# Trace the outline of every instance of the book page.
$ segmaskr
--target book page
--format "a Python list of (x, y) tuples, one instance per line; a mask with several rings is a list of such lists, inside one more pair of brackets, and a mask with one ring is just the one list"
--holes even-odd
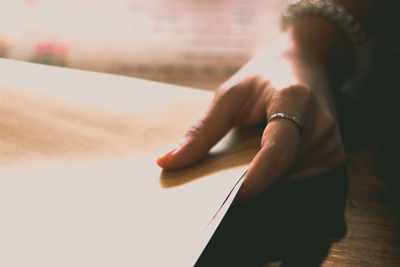
[(0, 63), (0, 130), (0, 252), (0, 266), (192, 266), (199, 257), (214, 229), (207, 228), (242, 175), (251, 159), (257, 151), (259, 140), (258, 133), (251, 129), (232, 130), (212, 151), (203, 161), (189, 168), (174, 172), (164, 172), (155, 164), (155, 159), (183, 136), (186, 130), (206, 108), (213, 95), (209, 92), (123, 77), (33, 64), (2, 59)]

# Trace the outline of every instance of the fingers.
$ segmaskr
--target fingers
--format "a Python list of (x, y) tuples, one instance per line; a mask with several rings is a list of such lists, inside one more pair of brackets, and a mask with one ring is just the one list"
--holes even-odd
[[(301, 132), (298, 125), (293, 121), (287, 118), (278, 118), (268, 122), (262, 137), (261, 149), (260, 150), (250, 164), (245, 180), (238, 194), (239, 201), (248, 201), (254, 198), (287, 173), (294, 164), (301, 137)], [(308, 98), (308, 93), (306, 88), (300, 87), (293, 87), (276, 93), (270, 101), (267, 108), (269, 117), (273, 114), (282, 112), (294, 116), (300, 121), (304, 121), (305, 115), (307, 110)]]
[[(249, 167), (246, 178), (239, 192), (238, 198), (244, 200), (250, 200), (265, 190), (279, 178), (287, 173), (294, 163), (301, 137), (301, 132), (298, 125), (288, 118), (276, 118), (268, 123), (264, 131), (262, 138), (262, 142), (260, 151), (252, 161)], [(237, 119), (244, 114), (252, 114), (247, 112), (243, 112), (243, 108), (248, 97), (243, 97), (243, 90), (230, 90), (228, 94), (224, 94), (220, 97), (216, 97), (208, 111), (200, 122), (190, 129), (182, 143), (176, 148), (157, 160), (157, 163), (165, 170), (171, 170), (181, 168), (194, 163), (207, 154), (211, 147), (223, 137), (229, 129), (237, 123)], [(267, 98), (253, 98), (256, 99), (262, 99), (261, 103), (268, 103), (266, 111), (256, 113), (271, 115), (277, 113), (285, 113), (295, 117), (303, 122), (307, 112), (309, 103), (309, 95), (310, 91), (306, 87), (299, 85), (286, 88), (282, 90), (277, 90), (272, 94), (266, 94)], [(254, 99), (249, 102), (255, 104)]]
[(262, 147), (250, 164), (245, 180), (238, 194), (238, 199), (241, 201), (248, 201), (254, 198), (274, 183), (290, 169), (295, 161), (295, 157), (300, 140), (300, 135), (296, 124), (286, 119), (281, 119), (269, 122), (263, 134), (262, 141)]
[(228, 101), (224, 98), (216, 98), (213, 102), (203, 118), (190, 129), (180, 144), (174, 149), (157, 160), (157, 164), (165, 170), (171, 170), (181, 168), (191, 164), (197, 161), (206, 155), (213, 145), (217, 143), (228, 131), (233, 125), (234, 117), (236, 110), (234, 101)]

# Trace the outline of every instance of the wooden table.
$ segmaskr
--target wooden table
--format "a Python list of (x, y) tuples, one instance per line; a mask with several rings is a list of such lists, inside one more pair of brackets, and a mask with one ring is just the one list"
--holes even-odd
[(333, 246), (324, 266), (400, 266), (400, 210), (399, 203), (394, 200), (399, 197), (392, 195), (397, 193), (392, 192), (381, 176), (380, 172), (378, 172), (379, 150), (379, 146), (370, 146), (359, 151), (351, 153), (348, 160), (348, 172), (350, 183), (350, 188), (346, 204), (346, 220), (348, 227), (348, 232), (345, 238), (337, 243)]

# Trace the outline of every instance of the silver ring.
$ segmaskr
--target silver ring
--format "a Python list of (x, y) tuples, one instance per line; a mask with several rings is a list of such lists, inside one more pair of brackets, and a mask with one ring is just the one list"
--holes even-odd
[(303, 130), (303, 125), (301, 121), (296, 117), (285, 113), (276, 113), (272, 115), (271, 115), (268, 121), (269, 122), (275, 119), (282, 118), (287, 119), (295, 123), (298, 127), (300, 131), (300, 134), (302, 134)]

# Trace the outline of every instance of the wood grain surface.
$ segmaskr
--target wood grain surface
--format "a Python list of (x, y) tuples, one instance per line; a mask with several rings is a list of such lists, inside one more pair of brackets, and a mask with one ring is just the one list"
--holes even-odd
[(348, 232), (345, 238), (334, 245), (324, 265), (326, 266), (400, 266), (400, 208), (394, 200), (393, 193), (383, 179), (378, 171), (379, 153), (379, 148), (376, 146), (370, 146), (360, 151), (351, 153), (347, 165), (350, 184), (350, 188), (346, 204), (346, 220), (348, 228)]

